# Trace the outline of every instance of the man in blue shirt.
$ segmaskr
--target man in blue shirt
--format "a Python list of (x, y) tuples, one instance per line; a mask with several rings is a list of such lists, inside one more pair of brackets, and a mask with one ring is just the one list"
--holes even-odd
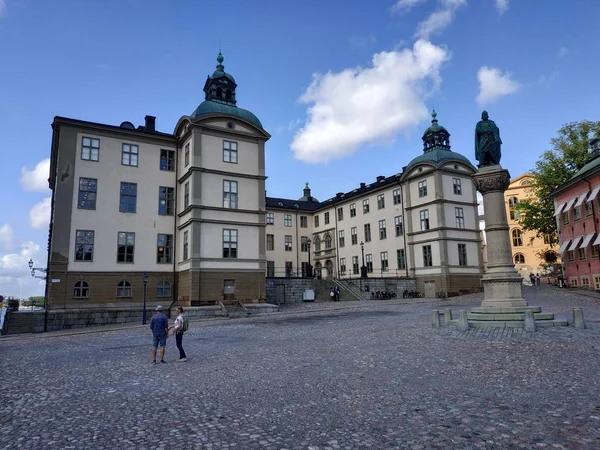
[(161, 350), (161, 363), (166, 363), (164, 359), (168, 326), (168, 318), (163, 314), (164, 308), (160, 305), (155, 308), (155, 314), (151, 320), (150, 325), (153, 335), (153, 348), (152, 352), (153, 358), (153, 363), (156, 364), (157, 349), (160, 344)]

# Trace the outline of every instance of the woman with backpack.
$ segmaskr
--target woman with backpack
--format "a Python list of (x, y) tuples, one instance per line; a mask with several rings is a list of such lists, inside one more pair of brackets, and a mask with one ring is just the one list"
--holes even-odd
[(177, 317), (175, 319), (173, 328), (173, 334), (176, 338), (176, 344), (180, 354), (179, 362), (183, 362), (187, 360), (185, 352), (182, 346), (182, 341), (184, 333), (187, 329), (187, 318), (185, 318), (183, 314), (184, 312), (183, 308), (180, 306), (176, 308)]

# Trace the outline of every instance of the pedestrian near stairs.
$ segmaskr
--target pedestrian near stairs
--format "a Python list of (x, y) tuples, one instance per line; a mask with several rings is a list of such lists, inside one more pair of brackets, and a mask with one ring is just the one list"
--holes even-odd
[(187, 357), (182, 345), (182, 342), (185, 331), (184, 328), (185, 322), (184, 311), (183, 307), (180, 306), (176, 308), (176, 312), (177, 316), (174, 321), (174, 325), (171, 327), (169, 327), (173, 329), (173, 334), (176, 339), (176, 345), (179, 351), (180, 356), (178, 361), (183, 362), (187, 361)]

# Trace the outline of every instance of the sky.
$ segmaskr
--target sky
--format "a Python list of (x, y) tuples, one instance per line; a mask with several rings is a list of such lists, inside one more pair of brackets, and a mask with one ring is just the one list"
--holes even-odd
[(596, 28), (600, 20), (600, 3), (596, 0), (306, 0), (299, 2), (229, 0), (221, 2), (138, 0), (0, 0), (0, 155), (3, 170), (0, 179), (0, 294), (18, 296), (44, 295), (44, 281), (30, 277), (27, 261), (32, 258), (36, 267), (45, 267), (51, 192), (47, 184), (53, 117), (60, 116), (115, 125), (127, 120), (141, 126), (146, 114), (156, 116), (157, 130), (172, 133), (179, 117), (190, 114), (205, 99), (202, 90), (206, 77), (214, 71), (219, 50), (223, 51), (225, 70), (236, 78), (238, 105), (255, 113), (271, 136), (266, 145), (267, 196), (300, 198), (305, 182), (309, 182), (313, 195), (321, 201), (375, 180), (378, 175), (393, 176), (423, 151), (421, 135), (430, 124), (430, 111), (435, 108), (439, 122), (449, 130), (452, 149), (466, 156), (474, 163), (474, 128), (484, 108), (498, 125), (503, 143), (501, 164), (514, 178), (530, 170), (563, 124), (583, 120), (599, 120), (600, 45)]

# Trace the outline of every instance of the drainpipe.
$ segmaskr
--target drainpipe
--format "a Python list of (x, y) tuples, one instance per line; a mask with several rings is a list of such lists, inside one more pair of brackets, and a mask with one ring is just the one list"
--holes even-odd
[(179, 167), (179, 160), (178, 156), (179, 144), (179, 136), (176, 140), (175, 157), (175, 177), (174, 200), (174, 222), (173, 226), (174, 231), (173, 236), (173, 285), (172, 294), (173, 298), (168, 310), (169, 318), (171, 317), (170, 313), (171, 309), (177, 300), (178, 298), (177, 262), (177, 256), (178, 252), (177, 239), (178, 228), (177, 224), (178, 188), (177, 190)]
[(400, 187), (400, 191), (402, 210), (402, 217), (403, 235), (404, 251), (405, 269), (406, 277), (408, 278), (409, 276), (407, 248), (406, 242), (407, 238), (405, 230), (404, 222), (405, 216), (405, 204), (403, 194), (403, 185), (399, 182)]
[(339, 241), (338, 232), (338, 227), (337, 212), (336, 203), (332, 201), (333, 211), (335, 222), (334, 234), (333, 238), (336, 245), (336, 265), (337, 277), (339, 280), (340, 276), (340, 262), (339, 264), (340, 257), (339, 253), (340, 253)]
[(296, 270), (297, 272), (300, 265), (299, 260), (300, 246), (301, 244), (299, 240), (298, 218), (298, 211), (296, 208), (295, 219), (296, 240)]

